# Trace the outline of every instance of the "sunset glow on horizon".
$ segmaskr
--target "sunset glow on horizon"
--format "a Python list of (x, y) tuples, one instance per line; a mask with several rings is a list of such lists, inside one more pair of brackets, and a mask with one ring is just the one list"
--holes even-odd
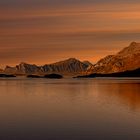
[(73, 57), (79, 59), (83, 61), (88, 60), (94, 63), (104, 56), (116, 53), (118, 51), (123, 48), (128, 46), (132, 41), (140, 42), (140, 4), (138, 0), (118, 0), (117, 2), (114, 0), (58, 0), (60, 1), (54, 0), (11, 0), (6, 0), (4, 1), (0, 1), (0, 67), (4, 67), (6, 65), (14, 65), (23, 62), (34, 63), (40, 65), (54, 62)]

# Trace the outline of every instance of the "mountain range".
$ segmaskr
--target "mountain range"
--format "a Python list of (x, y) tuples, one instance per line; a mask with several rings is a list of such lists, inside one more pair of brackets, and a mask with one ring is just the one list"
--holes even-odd
[(6, 67), (3, 71), (3, 73), (17, 75), (29, 75), (31, 74), (40, 75), (53, 74), (51, 73), (59, 74), (67, 76), (72, 76), (81, 74), (86, 72), (92, 65), (91, 63), (87, 61), (83, 62), (80, 61), (74, 58), (72, 58), (62, 61), (51, 64), (47, 64), (42, 66), (38, 66), (34, 64), (32, 65), (33, 64), (28, 64), (23, 62), (18, 65), (17, 65), (14, 67), (6, 66)]
[(103, 58), (100, 60), (95, 64), (94, 65), (88, 61), (79, 61), (78, 59), (72, 58), (62, 61), (50, 64), (46, 64), (42, 66), (38, 66), (34, 64), (30, 64), (26, 63), (23, 62), (18, 65), (14, 66), (16, 67), (6, 66), (6, 68), (4, 70), (0, 69), (0, 73), (18, 75), (28, 75), (32, 74), (37, 75), (43, 75), (55, 73), (56, 74), (60, 74), (66, 76), (73, 76), (82, 75), (95, 74), (93, 73), (100, 74), (106, 74), (117, 73), (122, 72), (135, 70), (140, 68), (140, 43), (132, 42), (129, 46), (123, 49), (114, 55), (109, 55), (104, 58)]

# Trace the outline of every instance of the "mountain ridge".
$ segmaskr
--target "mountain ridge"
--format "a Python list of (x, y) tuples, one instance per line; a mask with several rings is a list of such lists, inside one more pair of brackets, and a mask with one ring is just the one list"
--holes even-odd
[(129, 46), (123, 49), (114, 55), (109, 55), (101, 59), (88, 71), (87, 72), (88, 74), (93, 73), (103, 73), (103, 74), (107, 73), (124, 72), (122, 71), (133, 70), (139, 68), (140, 68), (140, 43), (132, 42)]
[(31, 74), (38, 75), (43, 75), (55, 73), (57, 74), (69, 76), (84, 75), (92, 74), (94, 73), (105, 74), (121, 72), (133, 70), (140, 68), (140, 43), (135, 42), (131, 42), (129, 46), (124, 48), (117, 53), (113, 55), (109, 55), (99, 60), (96, 64), (92, 64), (91, 62), (87, 61), (83, 61), (83, 62), (75, 58), (71, 58), (53, 63), (49, 64), (41, 65), (43, 66), (38, 66), (34, 64), (30, 64), (23, 62), (13, 67), (9, 66), (6, 66), (4, 70), (0, 69), (0, 73), (10, 74), (17, 75), (33, 75)]
[(35, 74), (42, 75), (54, 73), (58, 74), (69, 75), (75, 75), (85, 72), (89, 66), (89, 64), (86, 64), (75, 58), (71, 58), (61, 61), (49, 64), (41, 65), (43, 66), (38, 66), (34, 64), (30, 64), (23, 62), (22, 62), (18, 65), (14, 66), (16, 67), (7, 66), (5, 67), (4, 72), (5, 73), (9, 74), (22, 75), (26, 75)]

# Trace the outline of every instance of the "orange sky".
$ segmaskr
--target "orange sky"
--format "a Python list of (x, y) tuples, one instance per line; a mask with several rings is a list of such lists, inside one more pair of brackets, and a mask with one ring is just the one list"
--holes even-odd
[(136, 0), (132, 2), (128, 0), (127, 5), (123, 0), (116, 3), (109, 0), (99, 0), (99, 3), (95, 0), (92, 3), (90, 0), (78, 2), (77, 0), (70, 3), (64, 3), (68, 0), (60, 0), (60, 4), (55, 0), (50, 1), (46, 2), (42, 0), (40, 1), (36, 0), (35, 3), (31, 0), (29, 1), (32, 6), (27, 7), (27, 0), (21, 4), (16, 0), (14, 0), (15, 4), (9, 3), (9, 5), (6, 5), (9, 0), (6, 0), (7, 2), (0, 2), (0, 66), (2, 67), (5, 65), (14, 65), (21, 62), (35, 63), (40, 65), (42, 64), (49, 63), (65, 59), (70, 57), (74, 57), (83, 60), (88, 60), (94, 63), (99, 59), (109, 54), (115, 53), (119, 50), (129, 45), (133, 41), (140, 42), (140, 3)]

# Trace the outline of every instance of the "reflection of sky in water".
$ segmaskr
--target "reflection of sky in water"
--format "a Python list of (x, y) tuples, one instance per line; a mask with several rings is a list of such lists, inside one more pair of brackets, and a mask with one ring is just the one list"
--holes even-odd
[(27, 139), (27, 137), (35, 139), (51, 138), (54, 139), (66, 139), (68, 138), (74, 140), (80, 139), (107, 138), (118, 139), (135, 138), (140, 138), (139, 132), (140, 116), (140, 94), (139, 96), (140, 89), (140, 80), (114, 80), (90, 79), (84, 80), (74, 79), (52, 80), (36, 79), (38, 80), (22, 79), (14, 80), (1, 80), (0, 83), (0, 127), (1, 132), (0, 137), (5, 136), (8, 140), (8, 136), (13, 138), (13, 136), (17, 136), (18, 139)]

